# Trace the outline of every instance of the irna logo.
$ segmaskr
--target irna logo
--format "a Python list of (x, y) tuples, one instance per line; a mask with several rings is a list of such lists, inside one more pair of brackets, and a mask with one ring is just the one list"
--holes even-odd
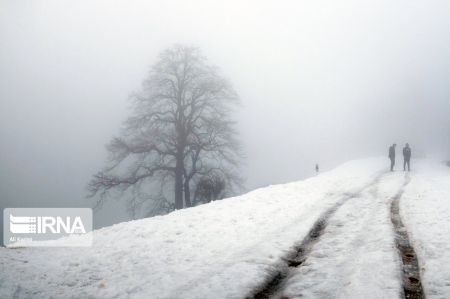
[(58, 234), (62, 232), (69, 234), (80, 233), (86, 233), (81, 217), (77, 216), (73, 217), (68, 216), (63, 218), (58, 216), (55, 217), (51, 216), (40, 216), (36, 217), (18, 216), (14, 216), (10, 213), (10, 232), (16, 234), (24, 233), (29, 234), (40, 233), (56, 233)]
[(88, 233), (92, 231), (92, 210), (88, 208), (12, 208), (4, 210), (4, 244), (9, 247), (25, 246), (56, 246), (60, 247), (69, 246), (90, 246), (92, 242), (92, 234)]

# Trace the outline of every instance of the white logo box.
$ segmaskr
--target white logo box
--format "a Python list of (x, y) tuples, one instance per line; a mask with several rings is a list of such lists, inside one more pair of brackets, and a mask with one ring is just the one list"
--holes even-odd
[(88, 208), (8, 208), (3, 210), (4, 230), (4, 244), (8, 247), (87, 247), (92, 246), (92, 239), (93, 217), (92, 209)]

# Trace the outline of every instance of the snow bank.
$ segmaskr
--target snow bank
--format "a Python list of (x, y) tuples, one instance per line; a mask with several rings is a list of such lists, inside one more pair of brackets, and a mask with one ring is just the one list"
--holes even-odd
[(341, 199), (344, 193), (356, 192), (368, 184), (378, 173), (386, 169), (386, 159), (376, 158), (347, 163), (331, 171), (303, 181), (263, 188), (238, 197), (228, 199), (189, 209), (174, 212), (168, 215), (123, 223), (94, 231), (94, 246), (90, 248), (44, 248), (0, 249), (0, 297), (51, 297), (62, 298), (75, 297), (160, 298), (241, 298), (266, 279), (281, 256), (296, 242), (303, 239), (314, 222), (325, 210)]
[(301, 267), (291, 269), (284, 287), (274, 298), (288, 298), (292, 299), (309, 298), (363, 298), (367, 299), (394, 298), (399, 298), (402, 291), (401, 277), (400, 273), (401, 262), (396, 251), (395, 238), (390, 216), (390, 207), (392, 199), (404, 183), (404, 174), (396, 172), (390, 173), (383, 174), (380, 180), (366, 188), (346, 201), (328, 221), (327, 225), (319, 241), (315, 244), (311, 253)]
[(400, 204), (400, 210), (403, 221), (408, 230), (418, 257), (421, 268), (422, 283), (427, 298), (450, 298), (450, 168), (439, 162), (426, 161), (420, 161), (414, 166), (411, 178), (411, 182), (406, 189)]

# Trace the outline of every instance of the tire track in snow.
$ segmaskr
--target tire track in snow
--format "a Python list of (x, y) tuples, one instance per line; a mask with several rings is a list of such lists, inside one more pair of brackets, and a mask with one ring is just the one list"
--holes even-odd
[(402, 187), (392, 200), (391, 207), (391, 220), (394, 227), (395, 235), (395, 240), (399, 255), (402, 262), (402, 271), (404, 298), (413, 299), (420, 299), (425, 298), (420, 278), (420, 270), (417, 257), (413, 247), (410, 242), (407, 231), (401, 219), (399, 212), (399, 208), (400, 200), (403, 194), (405, 187), (409, 184), (411, 179), (409, 174), (405, 174), (405, 181)]
[[(296, 268), (301, 267), (311, 252), (314, 246), (320, 239), (320, 238), (328, 224), (328, 220), (334, 215), (336, 211), (350, 199), (358, 197), (366, 190), (378, 184), (379, 181), (384, 174), (384, 172), (379, 174), (368, 184), (355, 193), (344, 193), (344, 197), (337, 201), (332, 207), (325, 211), (314, 224), (304, 239), (291, 250), (283, 260), (282, 266), (261, 286), (251, 294), (245, 297), (247, 299), (269, 299), (283, 289), (289, 274), (291, 268)], [(279, 299), (287, 299), (287, 297), (282, 297)]]

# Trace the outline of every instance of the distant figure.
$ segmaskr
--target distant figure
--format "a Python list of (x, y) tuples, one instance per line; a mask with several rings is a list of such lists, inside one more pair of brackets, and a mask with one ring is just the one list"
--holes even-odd
[(319, 173), (319, 165), (316, 163), (315, 167), (316, 173)]
[(396, 144), (394, 143), (393, 145), (389, 147), (389, 158), (391, 162), (391, 171), (395, 170), (394, 169), (395, 161), (395, 152)]
[(403, 148), (404, 166), (404, 171), (406, 171), (406, 164), (408, 167), (408, 171), (410, 171), (410, 163), (411, 153), (411, 149), (408, 143), (407, 142), (404, 148)]

